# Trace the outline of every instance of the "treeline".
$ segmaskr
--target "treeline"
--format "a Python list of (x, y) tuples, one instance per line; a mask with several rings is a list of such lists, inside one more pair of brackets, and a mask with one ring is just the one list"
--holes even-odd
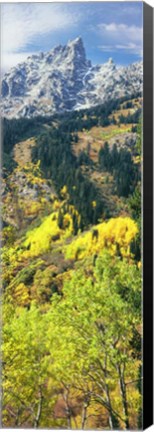
[[(88, 223), (96, 223), (100, 215), (109, 216), (109, 211), (106, 210), (105, 205), (96, 188), (92, 182), (83, 176), (81, 169), (81, 164), (91, 164), (90, 158), (83, 152), (77, 160), (72, 151), (72, 142), (77, 143), (78, 139), (78, 132), (85, 129), (89, 130), (94, 126), (107, 126), (112, 123), (116, 123), (114, 115), (109, 118), (114, 111), (119, 109), (123, 102), (127, 103), (127, 97), (116, 100), (112, 100), (104, 104), (89, 109), (53, 115), (52, 117), (38, 117), (31, 119), (22, 118), (9, 120), (3, 118), (3, 160), (4, 176), (11, 172), (15, 168), (16, 164), (13, 158), (13, 148), (16, 143), (33, 136), (37, 136), (37, 147), (33, 149), (33, 161), (41, 160), (41, 166), (46, 176), (54, 181), (58, 193), (65, 183), (67, 186), (70, 198), (70, 202), (76, 207), (81, 215), (81, 229)], [(118, 195), (127, 196), (134, 190), (134, 184), (136, 180), (136, 174), (134, 166), (130, 156), (123, 152), (117, 157), (119, 165), (114, 167), (114, 174)], [(134, 123), (138, 121), (139, 111), (130, 118)], [(101, 165), (103, 169), (102, 156), (100, 152)], [(112, 155), (105, 155), (108, 159), (108, 163)], [(51, 126), (48, 132), (45, 125)], [(134, 94), (133, 99), (140, 95)], [(114, 161), (110, 170), (113, 171)], [(121, 122), (126, 121), (122, 117)]]
[[(122, 103), (130, 99), (130, 95), (129, 97), (120, 98), (116, 100), (111, 100), (103, 104), (95, 106), (91, 108), (84, 110), (70, 112), (66, 112), (62, 114), (53, 116), (52, 119), (62, 122), (63, 126), (63, 131), (75, 132), (81, 131), (84, 129), (88, 130), (95, 126), (100, 126), (105, 127), (113, 123), (117, 124), (114, 116), (110, 118), (109, 117), (113, 112), (120, 109)], [(133, 114), (129, 115), (128, 118), (128, 123), (138, 123), (140, 115), (140, 110), (136, 110), (138, 111)], [(141, 95), (139, 94), (134, 94), (131, 99), (135, 99)], [(123, 117), (122, 118), (122, 122), (124, 122)]]
[[(81, 130), (84, 128), (88, 129), (95, 125), (100, 124), (100, 121), (113, 121), (108, 119), (108, 116), (111, 115), (114, 110), (119, 110), (122, 103), (126, 101), (127, 106), (132, 108), (132, 101), (129, 102), (130, 96), (127, 97), (121, 98), (116, 100), (112, 100), (100, 105), (95, 106), (88, 109), (84, 109), (77, 111), (65, 112), (61, 114), (55, 114), (49, 117), (41, 116), (36, 117), (31, 119), (26, 118), (14, 119), (9, 120), (5, 118), (2, 119), (2, 124), (1, 124), (3, 136), (3, 147), (5, 152), (8, 152), (12, 150), (14, 144), (33, 135), (39, 135), (45, 123), (51, 125), (52, 122), (59, 122), (63, 124), (63, 131), (69, 131), (69, 132)], [(138, 123), (140, 115), (141, 110), (139, 109), (130, 117), (133, 119), (132, 123)], [(132, 95), (132, 99), (135, 99), (141, 95), (140, 93)], [(123, 122), (123, 117), (121, 117), (121, 118)]]
[[(40, 116), (30, 119), (26, 118), (14, 119), (9, 120), (4, 118), (1, 123), (3, 139), (3, 167), (10, 173), (14, 167), (14, 162), (12, 156), (12, 152), (14, 145), (22, 140), (30, 138), (32, 136), (39, 136), (45, 129), (45, 124), (51, 126), (55, 123), (62, 125), (63, 129), (63, 132), (68, 133), (77, 132), (85, 129), (89, 130), (94, 126), (107, 126), (112, 123), (116, 123), (115, 117), (109, 118), (113, 111), (118, 110), (123, 102), (129, 103), (130, 95), (128, 97), (112, 100), (98, 106), (78, 111), (65, 112), (62, 114), (56, 114), (49, 117), (40, 117)], [(138, 123), (140, 114), (140, 110), (127, 117), (120, 116), (120, 123)], [(141, 94), (140, 93), (132, 95), (132, 100), (142, 95)]]

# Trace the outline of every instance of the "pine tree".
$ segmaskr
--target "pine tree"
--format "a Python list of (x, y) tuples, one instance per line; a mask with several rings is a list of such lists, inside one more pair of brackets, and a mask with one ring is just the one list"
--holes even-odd
[(63, 229), (63, 226), (64, 216), (61, 209), (60, 209), (58, 213), (58, 218), (57, 223), (59, 228), (62, 229)]

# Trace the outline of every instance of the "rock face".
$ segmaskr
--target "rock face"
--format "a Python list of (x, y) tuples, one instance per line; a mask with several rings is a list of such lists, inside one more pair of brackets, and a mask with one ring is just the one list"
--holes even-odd
[(127, 67), (117, 67), (111, 58), (106, 64), (93, 66), (90, 61), (86, 59), (86, 55), (82, 39), (80, 37), (70, 42), (65, 46), (58, 46), (46, 53), (41, 53), (28, 57), (26, 62), (19, 64), (4, 75), (2, 82), (1, 95), (1, 111), (2, 115), (8, 118), (31, 117), (49, 115), (67, 110), (74, 110), (91, 107), (109, 100), (118, 98), (122, 96), (131, 96), (133, 93), (142, 91), (143, 72), (142, 63), (133, 64)]

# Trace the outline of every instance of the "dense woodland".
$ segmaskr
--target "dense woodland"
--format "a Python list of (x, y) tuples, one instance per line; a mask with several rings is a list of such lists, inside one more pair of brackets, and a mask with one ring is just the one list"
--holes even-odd
[(3, 273), (3, 329), (2, 362), (3, 410), (2, 417), (3, 427), (26, 427), (63, 429), (136, 429), (142, 427), (142, 379), (141, 340), (142, 336), (141, 317), (141, 102), (140, 95), (134, 95), (131, 100), (126, 98), (86, 110), (34, 119), (3, 120), (3, 183), (2, 187), (3, 205), (2, 259)]

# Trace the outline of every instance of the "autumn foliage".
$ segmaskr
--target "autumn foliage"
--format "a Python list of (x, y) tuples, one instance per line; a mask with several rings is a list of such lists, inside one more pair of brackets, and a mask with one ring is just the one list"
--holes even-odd
[[(101, 168), (99, 172), (99, 160), (91, 159), (91, 149), (88, 150), (88, 157), (76, 157), (72, 149), (78, 145), (78, 130), (81, 145), (83, 124), (86, 132), (90, 136), (91, 124), (95, 123), (95, 134), (102, 120), (102, 111), (108, 123), (107, 130), (109, 137), (113, 129), (113, 124), (110, 129), (111, 114), (118, 118), (111, 105), (109, 110), (99, 107), (85, 118), (81, 113), (72, 114), (72, 118), (55, 118), (52, 125), (51, 118), (47, 125), (49, 130), (38, 138), (38, 146), (33, 148), (33, 161), (29, 160), (26, 164), (11, 165), (7, 177), (5, 166), (2, 218), (3, 216), (2, 247), (3, 299), (2, 318), (2, 385), (3, 389), (2, 412), (3, 427), (16, 428), (88, 429), (98, 430), (137, 429), (142, 427), (142, 397), (141, 393), (142, 373), (141, 342), (142, 336), (141, 313), (141, 198), (140, 167), (136, 160), (140, 160), (140, 135), (138, 130), (137, 147), (132, 150), (134, 156), (130, 158), (130, 149), (123, 152), (125, 160), (131, 161), (131, 171), (127, 173), (127, 182), (133, 171), (131, 186), (125, 195), (116, 192), (116, 172), (107, 171), (107, 164), (104, 171), (104, 151), (101, 151)], [(94, 175), (98, 174), (97, 179), (103, 183), (94, 184)], [(122, 167), (118, 167), (119, 171), (122, 179)]]

